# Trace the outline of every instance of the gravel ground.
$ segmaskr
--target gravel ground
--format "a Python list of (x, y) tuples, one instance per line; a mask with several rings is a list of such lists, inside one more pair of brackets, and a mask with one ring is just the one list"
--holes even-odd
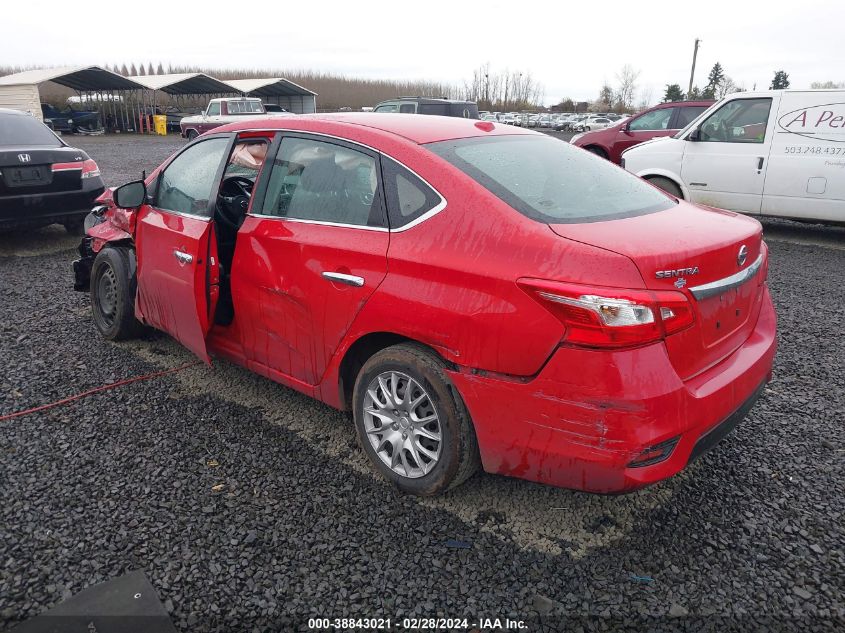
[[(834, 631), (845, 627), (845, 492), (843, 418), (845, 414), (845, 292), (840, 280), (845, 261), (843, 231), (774, 223), (770, 280), (780, 319), (780, 346), (773, 384), (737, 431), (676, 478), (629, 496), (601, 497), (481, 474), (442, 498), (423, 500), (401, 496), (373, 475), (357, 447), (349, 418), (294, 392), (221, 361), (121, 387), (46, 411), (0, 422), (0, 630), (35, 615), (88, 586), (136, 569), (144, 570), (181, 631), (300, 630), (310, 617), (438, 616), (523, 618), (532, 632), (581, 626), (625, 630)], [(124, 379), (182, 365), (192, 358), (165, 335), (149, 334), (139, 341), (110, 345), (96, 336), (85, 295), (71, 291), (70, 264), (75, 244), (60, 229), (0, 237), (0, 416)], [(102, 166), (108, 185), (115, 185), (155, 166), (183, 140), (82, 138), (77, 140)]]

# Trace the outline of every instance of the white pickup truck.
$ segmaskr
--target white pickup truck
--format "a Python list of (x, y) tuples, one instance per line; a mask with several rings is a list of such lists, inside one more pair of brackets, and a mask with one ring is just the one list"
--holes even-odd
[(210, 100), (206, 109), (202, 114), (182, 118), (180, 122), (181, 136), (192, 140), (201, 134), (219, 126), (243, 120), (245, 118), (265, 118), (294, 115), (287, 112), (267, 112), (260, 99), (256, 98), (218, 98)]

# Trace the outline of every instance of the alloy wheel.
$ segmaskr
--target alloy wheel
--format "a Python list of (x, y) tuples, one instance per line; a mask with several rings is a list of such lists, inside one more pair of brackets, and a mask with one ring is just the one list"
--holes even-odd
[(368, 385), (363, 404), (364, 423), (367, 439), (382, 462), (399, 475), (410, 478), (419, 478), (429, 473), (436, 465), (440, 457), (442, 444), (442, 430), (439, 417), (431, 397), (418, 381), (404, 373), (396, 371), (385, 371), (376, 376)]

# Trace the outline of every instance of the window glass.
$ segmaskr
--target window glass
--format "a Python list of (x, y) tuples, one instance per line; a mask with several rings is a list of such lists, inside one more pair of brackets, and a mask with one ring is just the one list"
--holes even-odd
[(416, 113), (416, 104), (410, 103), (404, 103), (406, 104), (401, 104), (399, 109), (400, 113)]
[(765, 139), (765, 135), (771, 104), (771, 98), (757, 98), (753, 99), (738, 99), (730, 101), (711, 114), (699, 127), (699, 140), (706, 142), (763, 143)]
[(212, 102), (208, 104), (207, 112), (207, 116), (215, 116), (220, 115), (220, 102)]
[(391, 229), (399, 228), (410, 223), (442, 203), (441, 197), (423, 181), (411, 172), (391, 159), (384, 157), (382, 163), (385, 182), (385, 190)]
[(261, 101), (249, 100), (233, 100), (227, 102), (227, 110), (229, 115), (263, 113), (264, 111), (260, 102)]
[(631, 121), (629, 125), (629, 130), (634, 131), (661, 130), (668, 129), (672, 114), (675, 108), (664, 108), (645, 113)]
[(381, 113), (395, 113), (399, 111), (398, 104), (385, 104), (378, 107), (373, 111)]
[(447, 104), (437, 103), (420, 104), (419, 112), (422, 114), (433, 115), (448, 115), (448, 109)]
[(56, 147), (61, 147), (62, 143), (53, 132), (48, 129), (43, 123), (30, 116), (14, 114), (0, 114), (0, 146), (15, 147), (33, 147), (37, 146)]
[(260, 140), (239, 140), (234, 146), (224, 173), (223, 180), (233, 176), (237, 176), (244, 177), (254, 182), (256, 179), (266, 157), (269, 142), (262, 139)]
[(375, 159), (370, 155), (338, 145), (309, 139), (288, 137), (283, 139), (271, 173), (262, 214), (287, 218), (319, 221), (359, 226), (384, 226), (382, 207), (378, 193), (378, 171)]
[(160, 178), (156, 202), (156, 207), (164, 210), (193, 215), (209, 216), (210, 199), (217, 194), (217, 173), (229, 143), (229, 138), (219, 137), (203, 141), (189, 147), (173, 160), (164, 171)]
[(684, 106), (679, 108), (679, 112), (676, 123), (674, 127), (680, 129), (684, 128), (703, 112), (707, 109), (707, 106)]
[(671, 208), (676, 202), (652, 186), (607, 161), (559, 140), (543, 136), (512, 136), (462, 139), (428, 144), (428, 148), (457, 167), (516, 210), (537, 221), (548, 223), (585, 222), (640, 215)]

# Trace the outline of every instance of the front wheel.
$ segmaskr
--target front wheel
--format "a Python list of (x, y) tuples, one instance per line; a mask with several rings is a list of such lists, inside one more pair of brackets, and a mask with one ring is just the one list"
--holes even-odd
[(199, 135), (197, 131), (195, 129), (191, 129), (187, 131), (186, 136), (189, 141), (193, 141)]
[(464, 403), (444, 371), (445, 365), (439, 357), (426, 348), (413, 344), (401, 344), (384, 349), (372, 356), (360, 370), (354, 387), (353, 408), (356, 429), (359, 441), (375, 469), (384, 477), (404, 492), (424, 496), (441, 493), (462, 483), (477, 470), (480, 462), (476, 437)]
[(94, 324), (106, 340), (120, 340), (136, 337), (143, 327), (134, 317), (134, 306), (136, 290), (135, 261), (134, 251), (126, 247), (105, 247), (97, 255), (92, 266), (90, 282), (90, 294)]

